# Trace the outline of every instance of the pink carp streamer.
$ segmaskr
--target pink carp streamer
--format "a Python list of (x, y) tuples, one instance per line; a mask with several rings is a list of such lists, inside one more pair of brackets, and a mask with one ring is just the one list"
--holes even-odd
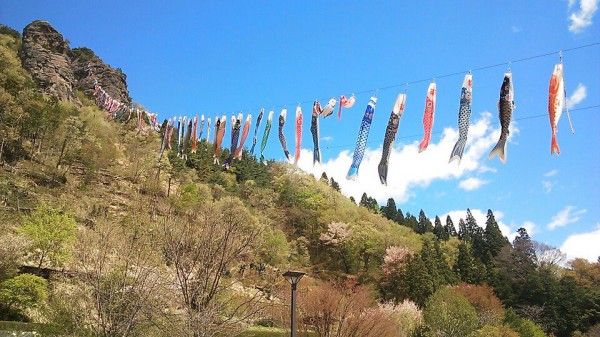
[(191, 142), (192, 147), (191, 152), (192, 154), (197, 152), (197, 133), (198, 119), (199, 118), (195, 117), (193, 119), (193, 126), (191, 140), (192, 144)]
[(227, 120), (226, 116), (223, 116), (219, 121), (217, 118), (217, 122), (215, 125), (215, 151), (213, 156), (213, 160), (214, 164), (219, 164), (219, 155), (221, 147), (221, 146), (225, 133), (226, 124)]
[(354, 105), (355, 101), (355, 97), (353, 94), (350, 98), (346, 98), (343, 94), (341, 97), (340, 95), (340, 102), (338, 110), (338, 120), (341, 120), (342, 112), (342, 107), (346, 108), (350, 108)]
[(302, 132), (302, 110), (300, 106), (297, 106), (296, 111), (296, 118), (295, 139), (296, 143), (295, 144), (295, 152), (294, 163), (296, 166), (300, 157), (301, 148)]
[(434, 122), (436, 100), (436, 96), (437, 92), (436, 87), (436, 82), (431, 82), (428, 88), (426, 99), (425, 109), (423, 119), (424, 136), (420, 144), (419, 149), (419, 153), (426, 150), (430, 141), (431, 135), (432, 130)]
[(235, 152), (234, 158), (236, 159), (240, 159), (242, 158), (242, 154), (243, 146), (247, 137), (249, 133), (250, 128), (252, 119), (252, 115), (247, 115), (243, 128), (241, 137), (239, 145)]

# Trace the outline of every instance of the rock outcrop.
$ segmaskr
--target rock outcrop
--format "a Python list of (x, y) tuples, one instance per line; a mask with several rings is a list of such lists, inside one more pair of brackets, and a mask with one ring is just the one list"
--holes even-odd
[(105, 63), (88, 48), (83, 47), (73, 49), (72, 66), (76, 80), (75, 85), (76, 89), (82, 90), (87, 96), (91, 96), (94, 90), (94, 80), (96, 79), (101, 87), (105, 90), (115, 99), (127, 104), (131, 103), (126, 81), (127, 76), (118, 68), (114, 69)]
[(126, 81), (126, 76), (119, 68), (114, 69), (105, 63), (88, 48), (83, 47), (71, 50), (68, 43), (58, 31), (45, 21), (38, 20), (31, 23), (24, 28), (20, 56), (23, 67), (27, 70), (43, 93), (56, 96), (61, 100), (65, 100), (81, 104), (76, 94), (76, 90), (82, 90), (87, 96), (91, 96), (93, 92), (95, 79), (112, 97), (124, 103), (131, 103)]
[(39, 88), (46, 94), (55, 96), (62, 100), (68, 100), (76, 103), (80, 103), (75, 93), (74, 85), (75, 79), (71, 65), (71, 51), (69, 46), (61, 34), (45, 21), (38, 20), (31, 23), (24, 28), (20, 53), (22, 64), (25, 70), (29, 72)]

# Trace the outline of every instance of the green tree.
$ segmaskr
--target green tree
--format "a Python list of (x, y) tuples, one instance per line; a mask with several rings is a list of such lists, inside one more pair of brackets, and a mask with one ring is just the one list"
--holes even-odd
[(457, 279), (443, 255), (440, 248), (439, 241), (430, 233), (422, 236), (423, 246), (420, 253), (408, 257), (404, 268), (399, 276), (399, 282), (400, 288), (395, 296), (397, 301), (407, 298), (421, 305), (423, 305), (428, 297), (441, 287), (451, 284), (456, 283)]
[(395, 220), (398, 224), (403, 225), (405, 225), (405, 217), (401, 209), (398, 209), (397, 216), (396, 214)]
[(429, 219), (425, 214), (423, 210), (421, 209), (419, 213), (418, 224), (418, 228), (417, 232), (420, 234), (428, 233), (429, 232), (433, 232), (433, 227), (430, 220)]
[(518, 333), (509, 327), (505, 326), (499, 326), (485, 325), (480, 329), (476, 331), (473, 335), (473, 337), (520, 337)]
[(76, 224), (75, 220), (71, 214), (65, 213), (60, 208), (54, 208), (43, 201), (34, 212), (22, 218), (23, 225), (18, 228), (19, 232), (31, 241), (31, 253), (36, 260), (39, 268), (43, 266), (47, 259), (54, 265), (60, 265), (70, 257), (71, 253), (69, 245), (75, 238)]
[[(47, 289), (47, 281), (39, 276), (28, 274), (22, 274), (0, 283), (0, 308), (4, 308), (0, 312), (3, 312), (10, 317), (11, 312), (16, 314), (24, 317), (27, 309), (34, 308), (45, 302), (48, 296)], [(1, 319), (4, 314), (0, 314)]]
[(515, 276), (521, 280), (525, 280), (528, 274), (534, 271), (537, 263), (537, 260), (534, 247), (532, 241), (525, 228), (519, 228), (517, 231), (518, 234), (513, 241), (512, 260), (513, 260)]
[(386, 206), (381, 206), (381, 211), (383, 215), (384, 216), (388, 219), (393, 220), (395, 221), (398, 213), (397, 207), (394, 199), (392, 198), (388, 198)]
[(508, 245), (509, 243), (508, 239), (502, 235), (497, 222), (493, 213), (491, 209), (488, 209), (487, 214), (486, 226), (484, 235), (487, 246), (488, 251), (491, 253), (492, 257), (496, 257), (504, 246)]
[(533, 322), (529, 320), (519, 317), (514, 310), (508, 309), (506, 312), (505, 320), (504, 322), (514, 330), (522, 337), (545, 337), (547, 336), (541, 328)]
[(335, 181), (333, 177), (332, 176), (330, 180), (331, 186), (332, 188), (338, 192), (341, 192), (341, 188), (338, 182)]
[(458, 235), (456, 231), (456, 229), (450, 216), (448, 214), (446, 218), (446, 223), (444, 227), (445, 230), (449, 237), (458, 237)]
[(440, 218), (436, 215), (434, 222), (435, 226), (434, 224), (433, 232), (439, 240), (448, 240), (449, 236), (442, 225), (441, 222)]
[(431, 329), (435, 336), (446, 336), (450, 337), (465, 336), (469, 336), (477, 329), (478, 321), (475, 309), (464, 297), (448, 288), (441, 288), (432, 295), (428, 300), (423, 313), (425, 322)]

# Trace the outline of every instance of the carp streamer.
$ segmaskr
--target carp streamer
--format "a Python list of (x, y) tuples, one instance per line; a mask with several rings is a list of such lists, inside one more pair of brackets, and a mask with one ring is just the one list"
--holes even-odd
[(285, 157), (289, 162), (290, 158), (290, 153), (287, 148), (287, 145), (284, 133), (283, 132), (284, 125), (286, 120), (287, 110), (285, 107), (281, 112), (279, 117), (278, 124), (278, 137), (283, 149)]
[(394, 105), (387, 125), (385, 134), (381, 160), (378, 166), (379, 177), (382, 184), (387, 185), (387, 177), (389, 160), (391, 149), (395, 140), (404, 109), (406, 100), (406, 94), (399, 94)]
[(458, 160), (459, 165), (466, 145), (471, 113), (472, 91), (472, 76), (470, 73), (465, 76), (461, 92), (460, 104), (458, 121), (459, 129), (459, 138), (454, 147), (449, 160), (449, 163), (456, 160)]
[(362, 160), (364, 156), (366, 144), (368, 137), (375, 109), (377, 98), (373, 96), (370, 100), (365, 111), (361, 124), (351, 166), (349, 170), (346, 178), (349, 180), (356, 180), (358, 176), (358, 170)]
[(264, 150), (266, 147), (268, 139), (272, 124), (272, 120), (274, 112), (272, 109), (269, 113), (264, 132), (261, 144), (260, 153), (260, 161), (264, 164), (266, 165), (266, 160), (263, 154)]

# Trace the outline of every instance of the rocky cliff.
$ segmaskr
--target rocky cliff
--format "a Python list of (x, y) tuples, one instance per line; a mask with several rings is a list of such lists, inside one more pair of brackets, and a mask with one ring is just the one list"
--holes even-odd
[(92, 94), (94, 86), (94, 79), (97, 79), (100, 85), (114, 98), (126, 103), (131, 102), (126, 82), (126, 75), (119, 69), (114, 69), (105, 63), (88, 48), (76, 48), (72, 50), (63, 36), (46, 21), (37, 20), (26, 26), (23, 31), (20, 55), (23, 66), (31, 75), (38, 86), (45, 94), (57, 96), (61, 100), (65, 100), (80, 104), (75, 91), (81, 88), (87, 96)]
[(45, 94), (57, 96), (60, 99), (80, 103), (75, 93), (74, 86), (75, 78), (71, 66), (70, 47), (61, 34), (57, 31), (46, 21), (34, 21), (24, 28), (20, 53), (22, 64), (25, 70), (29, 72), (38, 86)]

